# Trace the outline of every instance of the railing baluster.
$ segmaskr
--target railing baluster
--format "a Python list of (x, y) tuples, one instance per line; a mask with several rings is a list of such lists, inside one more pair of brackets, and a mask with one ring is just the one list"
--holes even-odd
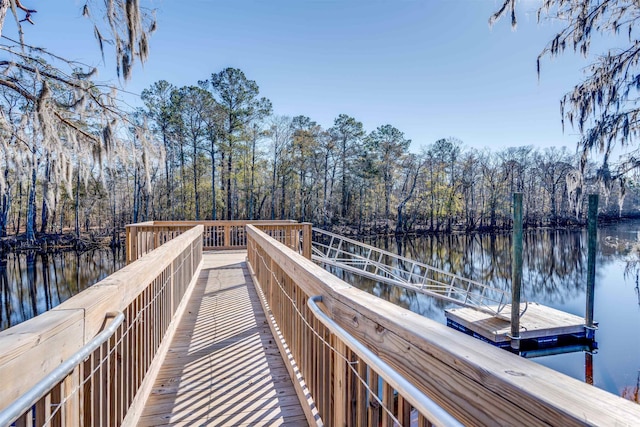
[[(366, 427), (367, 423), (367, 397), (366, 382), (356, 381), (356, 388), (357, 386), (356, 397), (357, 406), (356, 413), (356, 420), (355, 425), (361, 427)], [(360, 359), (358, 361), (357, 370), (358, 376), (366, 381), (368, 369), (368, 367), (364, 360)]]
[(369, 367), (369, 377), (368, 384), (371, 391), (369, 392), (368, 397), (368, 427), (379, 427), (381, 421), (380, 417), (380, 413), (381, 407), (379, 401), (373, 396), (378, 396), (379, 392), (379, 377), (377, 372)]
[[(345, 386), (346, 384), (346, 374), (345, 361), (334, 355), (333, 360), (332, 379), (334, 386), (332, 393), (335, 400), (333, 403), (333, 421), (328, 425), (333, 425), (340, 426), (345, 425), (347, 420), (345, 406), (349, 401)], [(335, 353), (344, 355), (346, 351), (346, 346), (339, 338), (334, 335), (331, 335)], [(337, 399), (338, 396), (342, 396), (342, 399)]]
[(383, 411), (382, 416), (382, 427), (394, 427), (394, 421), (391, 415), (395, 415), (394, 406), (394, 400), (393, 389), (387, 382), (383, 380), (382, 383), (382, 397), (383, 407), (388, 409), (388, 411)]

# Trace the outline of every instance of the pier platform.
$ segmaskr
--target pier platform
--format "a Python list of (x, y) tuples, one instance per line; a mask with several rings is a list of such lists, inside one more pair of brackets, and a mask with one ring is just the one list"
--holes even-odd
[(246, 264), (246, 250), (223, 252), (204, 252), (203, 267), (193, 293), (154, 385), (138, 426), (190, 425), (241, 426), (284, 425), (295, 426), (308, 424), (262, 309)]
[[(520, 319), (520, 336), (521, 342), (526, 341), (534, 342), (537, 346), (553, 346), (565, 344), (567, 338), (572, 338), (578, 340), (586, 338), (586, 329), (583, 318), (575, 315), (533, 302), (529, 302), (525, 312)], [(459, 308), (444, 310), (448, 326), (500, 347), (510, 347), (511, 323), (510, 325), (511, 306), (507, 305), (500, 313), (499, 317), (470, 308)]]

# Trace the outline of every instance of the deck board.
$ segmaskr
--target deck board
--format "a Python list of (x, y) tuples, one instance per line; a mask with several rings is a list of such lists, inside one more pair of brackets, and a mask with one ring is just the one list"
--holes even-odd
[(246, 251), (204, 253), (203, 267), (185, 313), (182, 318), (139, 422), (139, 426), (182, 425), (214, 425), (218, 426), (271, 425), (304, 426), (307, 422), (261, 307), (245, 262)]
[[(585, 331), (584, 318), (533, 302), (529, 302), (526, 312), (520, 317), (520, 339), (527, 339), (540, 338), (552, 336), (583, 333)], [(444, 310), (446, 317), (493, 342), (498, 343), (510, 341), (511, 326), (510, 322), (511, 306), (507, 305), (501, 313), (504, 318), (499, 318), (492, 315), (469, 308), (460, 308)]]

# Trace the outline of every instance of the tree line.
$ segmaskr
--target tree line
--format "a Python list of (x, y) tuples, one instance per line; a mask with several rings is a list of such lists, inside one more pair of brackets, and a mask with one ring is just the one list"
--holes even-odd
[[(157, 82), (141, 94), (145, 106), (133, 112), (119, 104), (113, 88), (95, 80), (95, 69), (25, 42), (22, 23), (32, 24), (35, 11), (19, 3), (0, 0), (1, 69), (0, 78), (0, 236), (23, 234), (32, 243), (38, 234), (90, 231), (111, 232), (116, 241), (123, 224), (151, 219), (248, 219), (291, 218), (327, 226), (348, 226), (363, 230), (407, 232), (414, 230), (443, 231), (496, 229), (510, 225), (511, 192), (524, 192), (526, 226), (560, 225), (583, 221), (586, 193), (602, 193), (601, 213), (615, 217), (636, 212), (638, 156), (633, 152), (617, 165), (609, 164), (615, 146), (629, 147), (638, 135), (637, 74), (638, 43), (635, 31), (638, 5), (629, 1), (576, 3), (548, 0), (538, 10), (538, 21), (565, 17), (566, 25), (538, 56), (538, 72), (542, 59), (561, 55), (568, 47), (588, 56), (592, 34), (616, 35), (626, 28), (628, 49), (610, 49), (585, 70), (586, 79), (561, 100), (562, 119), (580, 131), (577, 156), (562, 148), (515, 147), (496, 151), (471, 149), (453, 137), (413, 146), (400, 130), (388, 124), (367, 131), (356, 118), (341, 113), (327, 130), (306, 116), (286, 117), (274, 115), (270, 101), (259, 96), (259, 86), (236, 68), (225, 69), (189, 86), (177, 87), (166, 81)], [(105, 45), (113, 46), (118, 74), (126, 82), (135, 61), (145, 61), (156, 24), (152, 10), (121, 0), (104, 3), (86, 0), (81, 13), (93, 23), (93, 32), (103, 57)], [(490, 19), (490, 26), (506, 14), (516, 26), (516, 0), (506, 0)], [(17, 36), (12, 38), (2, 33), (4, 21), (10, 10), (17, 24)], [(599, 150), (602, 163), (597, 167), (589, 162), (589, 154)]]
[(289, 117), (274, 114), (271, 102), (260, 95), (258, 85), (239, 69), (227, 68), (192, 86), (178, 87), (166, 81), (157, 81), (141, 94), (144, 105), (110, 126), (91, 131), (102, 144), (79, 144), (76, 136), (52, 128), (47, 140), (34, 137), (37, 133), (16, 96), (5, 90), (1, 99), (7, 119), (6, 127), (20, 126), (20, 132), (2, 138), (2, 171), (0, 175), (0, 235), (50, 233), (97, 231), (114, 234), (127, 223), (156, 220), (296, 219), (327, 227), (345, 226), (361, 232), (459, 231), (492, 230), (510, 226), (512, 192), (524, 192), (524, 221), (527, 226), (556, 226), (583, 221), (586, 193), (602, 193), (601, 212), (614, 217), (634, 211), (637, 197), (633, 175), (614, 180), (603, 179), (602, 170), (589, 165), (581, 171), (579, 157), (564, 148), (514, 147), (495, 151), (472, 149), (456, 138), (443, 138), (416, 149), (402, 131), (387, 123), (367, 132), (356, 118), (341, 113), (327, 129), (304, 115)]

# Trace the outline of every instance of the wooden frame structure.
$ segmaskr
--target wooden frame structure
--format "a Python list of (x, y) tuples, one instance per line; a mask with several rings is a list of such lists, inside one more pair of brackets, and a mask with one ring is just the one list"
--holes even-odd
[[(282, 337), (281, 351), (295, 384), (303, 380), (307, 388), (298, 390), (303, 405), (312, 400), (315, 410), (309, 409), (307, 417), (310, 423), (321, 421), (326, 425), (389, 426), (397, 422), (402, 425), (429, 425), (429, 419), (413, 410), (406, 397), (396, 393), (393, 382), (381, 379), (347, 344), (333, 335), (310, 311), (306, 304), (310, 296), (321, 296), (324, 313), (464, 425), (632, 425), (640, 421), (640, 406), (540, 365), (494, 347), (359, 290), (311, 262), (311, 225), (288, 222), (250, 225), (233, 222), (211, 223), (138, 223), (127, 228), (127, 246), (129, 265), (49, 312), (0, 333), (0, 410), (36, 383), (103, 329), (107, 312), (122, 311), (126, 319), (111, 338), (15, 423), (19, 425), (39, 425), (46, 419), (53, 425), (118, 425), (135, 423), (152, 385), (154, 377), (200, 269), (202, 250), (221, 243), (223, 248), (247, 248), (249, 263), (275, 337)], [(209, 236), (222, 234), (222, 240), (206, 240), (206, 227), (210, 227)], [(234, 237), (233, 229), (245, 228)]]
[[(300, 241), (297, 231), (303, 231), (309, 235), (306, 240), (311, 241), (311, 223), (299, 223), (289, 220), (273, 220), (257, 221), (234, 220), (230, 221), (151, 221), (143, 223), (126, 225), (126, 262), (130, 263), (163, 244), (197, 225), (203, 225), (203, 250), (219, 250), (246, 249), (247, 245), (246, 232), (246, 224), (253, 224), (268, 232), (275, 238), (290, 245), (294, 244), (296, 240)], [(308, 258), (312, 255), (308, 247)], [(289, 231), (288, 235), (282, 234)]]

